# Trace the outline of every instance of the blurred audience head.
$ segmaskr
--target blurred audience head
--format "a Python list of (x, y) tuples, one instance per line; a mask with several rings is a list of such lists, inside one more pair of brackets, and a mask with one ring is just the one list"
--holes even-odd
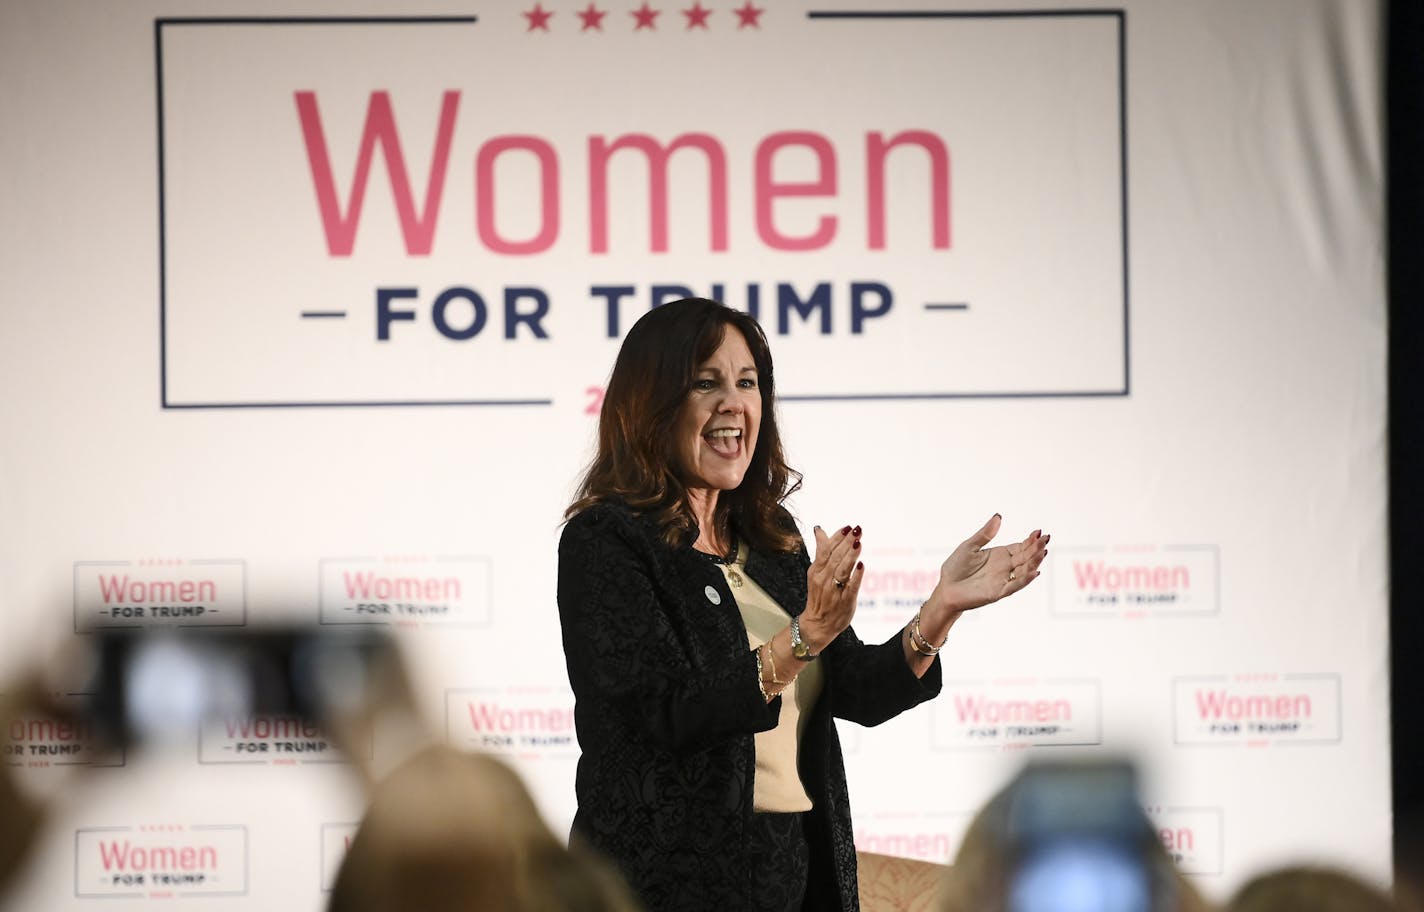
[(329, 901), (329, 912), (372, 912), (413, 908), (427, 912), (556, 912), (630, 912), (635, 908), (619, 878), (598, 860), (565, 848), (544, 823), (528, 791), (513, 770), (491, 757), (436, 746), (414, 756), (377, 785), (369, 808), (348, 850)]
[(1400, 912), (1404, 907), (1395, 903), (1388, 895), (1343, 870), (1333, 868), (1297, 866), (1273, 871), (1256, 877), (1240, 888), (1227, 905), (1228, 912)]
[[(28, 859), (45, 818), (44, 807), (24, 790), (16, 780), (8, 762), (0, 765), (0, 899), (11, 880)], [(28, 676), (8, 681), (0, 692), (0, 731), (8, 732), (12, 723), (31, 711), (50, 709), (49, 704), (36, 680)]]
[(1081, 763), (1031, 764), (982, 808), (967, 830), (943, 888), (942, 912), (1195, 912), (1211, 908), (1177, 870), (1142, 809), (1136, 791), (1136, 777), (1130, 765), (1112, 760)]

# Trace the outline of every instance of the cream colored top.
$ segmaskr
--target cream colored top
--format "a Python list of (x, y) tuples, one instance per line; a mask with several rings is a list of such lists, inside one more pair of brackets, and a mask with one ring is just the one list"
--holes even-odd
[[(822, 687), (822, 671), (819, 662), (811, 662), (782, 692), (782, 704), (777, 727), (755, 735), (754, 810), (766, 812), (797, 812), (810, 810), (813, 804), (799, 778), (797, 762), (798, 747), (807, 719)], [(755, 649), (790, 624), (790, 615), (743, 571), (748, 547), (741, 545), (734, 564), (720, 564), (747, 629), (749, 644)], [(777, 666), (778, 677), (784, 680), (788, 670)], [(769, 678), (772, 670), (766, 667), (763, 672)]]

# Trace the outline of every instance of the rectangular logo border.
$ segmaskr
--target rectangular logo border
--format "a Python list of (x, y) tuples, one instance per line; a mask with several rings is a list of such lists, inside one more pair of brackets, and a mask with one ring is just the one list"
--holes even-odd
[[(434, 561), (481, 561), (486, 564), (487, 574), (485, 596), (489, 615), (484, 621), (441, 621), (417, 622), (420, 626), (435, 629), (487, 629), (494, 626), (494, 560), (488, 555), (436, 555)], [(328, 562), (378, 561), (380, 558), (357, 556), (353, 557), (319, 557), (317, 564), (317, 622), (319, 626), (349, 627), (356, 626), (395, 626), (395, 620), (326, 620), (325, 593), (323, 587), (323, 570)]]
[[(97, 624), (82, 628), (79, 619), (79, 605), (77, 595), (78, 570), (82, 566), (132, 566), (135, 562), (130, 560), (106, 561), (77, 560), (72, 562), (71, 597), (74, 633), (81, 635), (100, 630), (123, 629), (148, 629), (150, 625), (130, 624)], [(236, 565), (241, 568), (242, 582), (241, 619), (234, 623), (210, 624), (173, 624), (178, 628), (227, 628), (247, 626), (248, 598), (247, 560), (243, 558), (190, 559), (187, 563), (195, 565)]]
[[(1146, 612), (1146, 620), (1161, 619), (1218, 618), (1222, 615), (1221, 590), (1221, 548), (1219, 544), (1165, 544), (1158, 546), (1162, 551), (1211, 551), (1213, 556), (1214, 583), (1213, 590), (1213, 608), (1209, 611), (1166, 610)], [(1080, 620), (1099, 620), (1120, 618), (1124, 613), (1122, 609), (1078, 612), (1057, 609), (1052, 586), (1046, 594), (1050, 617), (1057, 619)], [(1077, 553), (1106, 550), (1107, 546), (1063, 546), (1055, 551), (1055, 557), (1064, 553)]]
[[(250, 891), (250, 869), (251, 859), (250, 834), (246, 825), (238, 824), (219, 824), (215, 825), (192, 825), (187, 828), (193, 831), (226, 830), (238, 830), (242, 832), (243, 845), (242, 890), (236, 891), (195, 893), (191, 892), (176, 893), (177, 896), (198, 898), (215, 897), (247, 897)], [(78, 880), (79, 870), (80, 836), (84, 833), (107, 832), (132, 832), (135, 828), (131, 826), (112, 827), (79, 827), (75, 831), (73, 878), (75, 898), (80, 900), (95, 899), (147, 899), (147, 891), (131, 893), (99, 894), (80, 893)]]
[[(1332, 739), (1305, 739), (1271, 740), (1271, 748), (1307, 747), (1343, 744), (1345, 729), (1342, 674), (1334, 672), (1313, 673), (1284, 673), (1280, 674), (1281, 680), (1329, 679), (1334, 681), (1337, 704), (1337, 736)], [(1172, 745), (1176, 748), (1241, 748), (1245, 740), (1199, 741), (1183, 741), (1178, 737), (1176, 691), (1180, 682), (1193, 681), (1230, 681), (1230, 674), (1213, 675), (1178, 675), (1171, 678), (1171, 703), (1173, 715)]]
[[(168, 384), (166, 182), (163, 29), (170, 26), (268, 25), (273, 26), (326, 25), (475, 24), (478, 17), (471, 16), (287, 17), (171, 17), (154, 19), (155, 63), (155, 92), (157, 111), (159, 302), (159, 365), (160, 407), (164, 410), (274, 408), (469, 407), (480, 406), (553, 406), (553, 399), (409, 399), (214, 402), (172, 402)], [(805, 16), (812, 22), (837, 20), (996, 19), (1103, 17), (1116, 20), (1118, 80), (1119, 180), (1121, 212), (1123, 329), (1122, 346), (1122, 382), (1121, 389), (1007, 392), (929, 392), (864, 394), (844, 393), (783, 394), (780, 399), (785, 402), (900, 401), (945, 400), (1123, 398), (1130, 396), (1131, 376), (1127, 91), (1125, 9), (1106, 8), (1099, 10), (891, 11), (808, 11)]]
[[(935, 727), (932, 716), (927, 730), (930, 740), (930, 751), (937, 753), (1001, 753), (1007, 749), (1030, 748), (1036, 750), (1068, 748), (1100, 747), (1104, 742), (1102, 710), (1103, 694), (1103, 683), (1100, 679), (1055, 677), (1038, 679), (1034, 686), (1059, 684), (1070, 685), (1088, 685), (1093, 688), (1094, 698), (1095, 723), (1093, 736), (1095, 740), (1050, 742), (1029, 741), (979, 745), (975, 746), (936, 746), (935, 741)], [(943, 685), (988, 684), (993, 679), (973, 678), (942, 681)]]

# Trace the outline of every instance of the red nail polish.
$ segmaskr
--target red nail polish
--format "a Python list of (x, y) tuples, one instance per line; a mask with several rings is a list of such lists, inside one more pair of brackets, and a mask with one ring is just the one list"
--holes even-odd
[(860, 549), (860, 542), (858, 539), (853, 542), (852, 549)]
[(864, 566), (863, 562), (858, 562), (857, 565), (857, 570), (863, 571), (864, 570)]
[(851, 526), (847, 525), (840, 530), (840, 534), (848, 534), (851, 530)]
[(862, 529), (858, 524), (853, 528), (853, 532), (856, 537), (860, 537), (862, 533)]

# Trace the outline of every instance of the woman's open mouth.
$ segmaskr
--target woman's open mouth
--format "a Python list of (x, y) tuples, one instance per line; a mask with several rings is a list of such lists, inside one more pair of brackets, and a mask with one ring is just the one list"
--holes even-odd
[(735, 428), (719, 428), (710, 431), (703, 435), (709, 446), (715, 453), (726, 458), (735, 458), (742, 453), (742, 430)]

